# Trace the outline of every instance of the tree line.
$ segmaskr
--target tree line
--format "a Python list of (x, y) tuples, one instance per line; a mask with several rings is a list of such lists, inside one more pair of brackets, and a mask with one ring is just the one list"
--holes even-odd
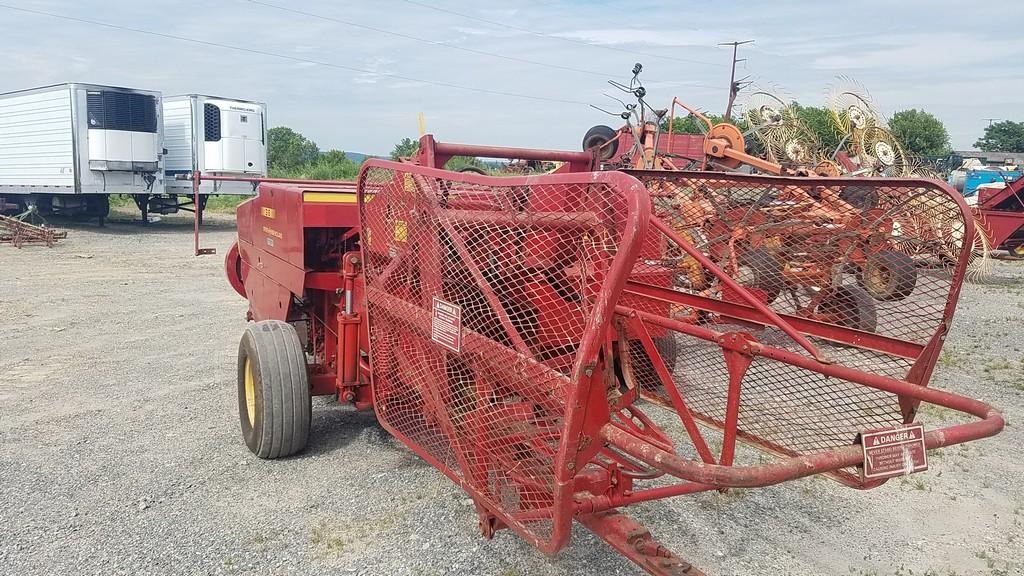
[[(317, 144), (290, 128), (281, 126), (268, 130), (268, 168), (270, 177), (328, 180), (352, 180), (356, 178), (361, 163), (348, 158), (344, 152), (336, 149), (321, 151)], [(910, 109), (896, 112), (889, 121), (889, 127), (893, 134), (908, 151), (920, 157), (944, 157), (952, 151), (948, 131), (939, 119), (924, 110)], [(990, 124), (974, 145), (983, 151), (1024, 152), (1024, 123), (1006, 120)], [(842, 136), (836, 132), (826, 108), (795, 104), (794, 108), (799, 118), (818, 138), (825, 149), (834, 150), (839, 144)], [(391, 159), (413, 156), (418, 148), (418, 141), (411, 138), (404, 138), (396, 143), (390, 154)], [(672, 132), (695, 134), (704, 132), (694, 117), (675, 118)], [(485, 168), (485, 164), (477, 158), (455, 157), (445, 167), (451, 170), (459, 170), (469, 166)], [(733, 119), (742, 131), (748, 129), (743, 119)], [(723, 120), (722, 116), (708, 115), (715, 124)]]

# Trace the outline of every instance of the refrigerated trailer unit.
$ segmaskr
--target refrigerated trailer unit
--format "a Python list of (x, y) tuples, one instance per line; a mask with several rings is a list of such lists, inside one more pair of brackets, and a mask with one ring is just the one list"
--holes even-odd
[(153, 91), (89, 84), (68, 83), (0, 94), (0, 195), (25, 207), (35, 206), (42, 212), (84, 212), (103, 220), (109, 211), (109, 194), (159, 194), (163, 191), (161, 93)]
[[(267, 172), (266, 148), (267, 138), (267, 109), (264, 103), (196, 94), (164, 97), (163, 103), (165, 162), (165, 195), (149, 197), (147, 204), (137, 202), (145, 215), (147, 211), (170, 213), (180, 210), (195, 210), (191, 175), (196, 172), (211, 176), (265, 177)], [(254, 185), (243, 182), (217, 181), (202, 181), (199, 190), (199, 203), (200, 215), (209, 196), (221, 194), (254, 195)]]

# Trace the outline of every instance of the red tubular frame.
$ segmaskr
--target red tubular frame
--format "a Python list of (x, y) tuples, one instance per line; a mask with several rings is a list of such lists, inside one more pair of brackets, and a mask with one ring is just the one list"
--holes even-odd
[[(570, 536), (574, 510), (574, 483), (576, 472), (585, 462), (579, 464), (580, 441), (592, 385), (604, 386), (596, 369), (598, 356), (605, 342), (604, 331), (640, 250), (650, 219), (650, 202), (646, 189), (638, 180), (620, 172), (571, 173), (523, 177), (491, 177), (467, 173), (459, 174), (433, 168), (375, 159), (365, 161), (361, 171), (357, 195), (360, 206), (365, 206), (366, 190), (362, 183), (370, 169), (381, 168), (412, 174), (414, 178), (455, 180), (485, 186), (564, 185), (585, 185), (602, 184), (622, 195), (627, 207), (622, 231), (607, 278), (593, 302), (582, 341), (576, 355), (564, 397), (553, 396), (554, 391), (523, 388), (518, 393), (553, 410), (565, 413), (559, 448), (554, 458), (554, 499), (551, 537), (546, 541), (517, 529), (523, 537), (546, 553), (552, 553), (564, 547)], [(512, 157), (549, 160), (563, 158), (570, 162), (593, 158), (589, 153), (534, 151), (504, 148), (437, 145), (425, 136), (419, 153), (430, 162), (446, 162), (445, 155), (468, 154), (491, 157)], [(389, 321), (429, 336), (429, 326), (414, 325), (416, 305), (391, 297), (377, 286), (403, 254), (399, 253), (377, 279), (366, 286), (367, 294)], [(488, 348), (495, 358), (507, 357), (505, 365), (518, 372), (530, 367), (547, 372), (551, 369), (533, 360), (529, 354), (515, 352), (463, 328), (464, 341)], [(472, 494), (478, 503), (486, 501), (487, 495), (476, 487), (467, 469), (459, 477), (382, 418), (380, 424)], [(499, 509), (487, 509), (489, 513), (507, 526), (516, 527), (515, 519)], [(459, 235), (449, 225), (447, 231), (452, 240)], [(446, 221), (453, 216), (452, 211), (445, 211)]]
[[(955, 306), (969, 254), (964, 250), (957, 264), (942, 323), (927, 342), (910, 342), (775, 312), (662, 221), (651, 216), (650, 193), (640, 181), (624, 172), (589, 172), (597, 166), (595, 152), (572, 152), (438, 143), (429, 135), (423, 137), (414, 162), (396, 163), (373, 158), (364, 163), (355, 189), (361, 220), (366, 221), (366, 202), (380, 189), (365, 182), (369, 169), (382, 168), (410, 175), (429, 207), (422, 222), (427, 238), (419, 255), (406, 248), (390, 255), (392, 261), (365, 287), (361, 265), (374, 255), (363, 242), (360, 252), (344, 252), (338, 271), (306, 272), (306, 287), (331, 293), (323, 308), (336, 314), (337, 334), (324, 339), (337, 359), (336, 374), (327, 370), (310, 376), (315, 391), (353, 392), (373, 371), (359, 357), (366, 345), (368, 315), (348, 310), (337, 297), (359, 295), (360, 311), (372, 302), (376, 322), (424, 341), (432, 336), (428, 293), (440, 291), (441, 273), (424, 274), (423, 302), (412, 302), (384, 290), (385, 280), (409, 258), (440, 259), (435, 233), (448, 237), (509, 336), (509, 347), (463, 326), (462, 343), (512, 375), (506, 386), (527, 405), (562, 416), (557, 450), (546, 442), (555, 436), (549, 428), (529, 448), (553, 462), (553, 486), (540, 486), (527, 474), (513, 473), (511, 460), (498, 454), (490, 465), (480, 464), (483, 442), (461, 439), (446, 412), (444, 396), (426, 389), (423, 400), (436, 415), (438, 428), (453, 444), (457, 463), (441, 462), (394, 427), (382, 411), (381, 425), (468, 492), (476, 503), (485, 536), (507, 526), (547, 554), (566, 546), (575, 519), (651, 574), (701, 576), (700, 572), (658, 544), (646, 529), (614, 509), (639, 502), (730, 487), (756, 487), (862, 465), (862, 446), (851, 444), (808, 454), (786, 453), (761, 440), (761, 446), (782, 456), (782, 461), (748, 466), (732, 465), (737, 440), (760, 442), (739, 429), (744, 373), (756, 356), (897, 395), (906, 421), (912, 421), (917, 402), (925, 401), (972, 415), (978, 420), (925, 433), (925, 446), (931, 449), (991, 436), (1004, 427), (1003, 417), (986, 403), (926, 386)], [(522, 186), (582, 186), (600, 184), (622, 197), (616, 222), (622, 232), (600, 289), (593, 298), (582, 339), (572, 356), (543, 362), (533, 357), (460, 237), (458, 223), (486, 224), (528, 230), (584, 230), (598, 226), (607, 215), (574, 207), (563, 213), (506, 211), (499, 193), (476, 190), (476, 186), (506, 189)], [(721, 346), (729, 376), (724, 420), (709, 423), (723, 429), (723, 447), (717, 462), (697, 424), (710, 422), (708, 416), (690, 411), (685, 389), (678, 388), (653, 339), (667, 329)], [(650, 233), (666, 236), (741, 300), (734, 302), (685, 293), (630, 277)], [(642, 394), (629, 363), (628, 338), (638, 338), (700, 459), (687, 459), (675, 453), (670, 439), (632, 403)], [(716, 324), (700, 325), (657, 314), (637, 301), (687, 305), (741, 324), (777, 328), (797, 344), (796, 352), (759, 342), (748, 333), (715, 331)], [(837, 365), (811, 341), (815, 338), (870, 349), (914, 362), (904, 381)], [(498, 178), (438, 169), (456, 155), (566, 162), (566, 168), (555, 174)], [(538, 508), (506, 509), (487, 489), (487, 466), (503, 470), (525, 490), (546, 490), (551, 497)], [(282, 183), (338, 189), (342, 182), (195, 175), (195, 194), (200, 180)], [(443, 207), (432, 199), (440, 180), (474, 184), (474, 192)], [(399, 350), (389, 362), (427, 363), (443, 352), (433, 350), (413, 358)], [(784, 185), (788, 181), (806, 184), (805, 179), (739, 176), (753, 185)], [(668, 475), (681, 481), (651, 488), (634, 489), (634, 483)], [(532, 533), (522, 522), (550, 519), (550, 533)], [(872, 179), (875, 186), (921, 184), (917, 180)], [(616, 343), (626, 392), (615, 379)], [(375, 392), (347, 399), (368, 407)], [(350, 242), (360, 230), (354, 226), (342, 239)], [(819, 179), (814, 182), (826, 186), (847, 180)], [(967, 238), (973, 233), (972, 218), (965, 218)], [(953, 195), (965, 215), (968, 210), (959, 195)], [(512, 406), (504, 417), (519, 418)], [(881, 480), (858, 484), (873, 488)]]

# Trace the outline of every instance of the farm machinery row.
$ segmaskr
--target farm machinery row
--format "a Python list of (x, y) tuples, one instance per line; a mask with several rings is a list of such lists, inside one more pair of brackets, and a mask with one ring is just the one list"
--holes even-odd
[[(579, 152), (445, 144), (426, 134), (415, 157), (403, 162), (368, 159), (356, 183), (262, 181), (258, 196), (238, 206), (239, 239), (225, 259), (228, 281), (249, 303), (249, 320), (238, 354), (238, 400), (242, 432), (249, 449), (262, 458), (284, 457), (302, 449), (308, 438), (312, 395), (331, 395), (360, 409), (374, 409), (381, 425), (470, 494), (485, 538), (508, 528), (547, 554), (567, 546), (572, 524), (578, 521), (650, 574), (701, 574), (620, 510), (632, 504), (705, 491), (764, 486), (819, 473), (856, 488), (874, 488), (889, 478), (927, 469), (927, 450), (986, 437), (1001, 431), (1003, 418), (988, 404), (927, 386), (954, 312), (971, 251), (972, 217), (962, 198), (942, 183), (925, 179), (835, 177), (785, 168), (770, 176), (646, 165), (604, 171), (601, 145)], [(443, 169), (455, 155), (559, 163), (553, 174), (495, 177)], [(711, 128), (698, 163), (745, 162), (744, 148)], [(928, 430), (917, 419), (922, 401), (963, 413), (963, 422)], [(657, 145), (636, 139), (656, 160)]]

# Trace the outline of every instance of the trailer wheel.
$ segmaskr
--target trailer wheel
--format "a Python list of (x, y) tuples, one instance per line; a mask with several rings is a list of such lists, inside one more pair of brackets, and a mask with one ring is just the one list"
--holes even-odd
[(866, 290), (869, 295), (877, 300), (884, 301), (892, 301), (901, 300), (913, 292), (916, 286), (917, 276), (916, 266), (912, 257), (905, 253), (888, 250), (884, 250), (868, 257), (862, 270), (858, 270), (857, 277), (857, 283)]
[[(588, 151), (592, 148), (602, 146), (616, 137), (616, 131), (610, 127), (605, 125), (596, 125), (589, 129), (586, 133), (583, 139), (582, 146), (584, 151)], [(600, 160), (605, 161), (611, 159), (617, 150), (618, 146), (618, 140), (601, 149), (600, 154)]]
[(868, 332), (875, 332), (877, 325), (877, 310), (874, 302), (869, 294), (862, 288), (852, 285), (840, 285), (817, 306), (817, 314), (824, 317), (825, 321), (857, 330)]
[(109, 195), (105, 194), (96, 194), (94, 195), (89, 195), (85, 197), (85, 208), (87, 216), (94, 217), (102, 220), (108, 217), (110, 210)]
[(784, 285), (784, 278), (780, 263), (771, 253), (763, 249), (754, 249), (743, 252), (737, 259), (738, 269), (736, 275), (740, 285), (761, 290), (765, 293), (766, 303), (770, 304), (776, 300)]
[(311, 417), (311, 398), (304, 351), (294, 327), (282, 321), (266, 320), (249, 325), (242, 337), (238, 355), (238, 400), (241, 429), (247, 448), (260, 458), (273, 459), (291, 455), (303, 449), (307, 443)]

